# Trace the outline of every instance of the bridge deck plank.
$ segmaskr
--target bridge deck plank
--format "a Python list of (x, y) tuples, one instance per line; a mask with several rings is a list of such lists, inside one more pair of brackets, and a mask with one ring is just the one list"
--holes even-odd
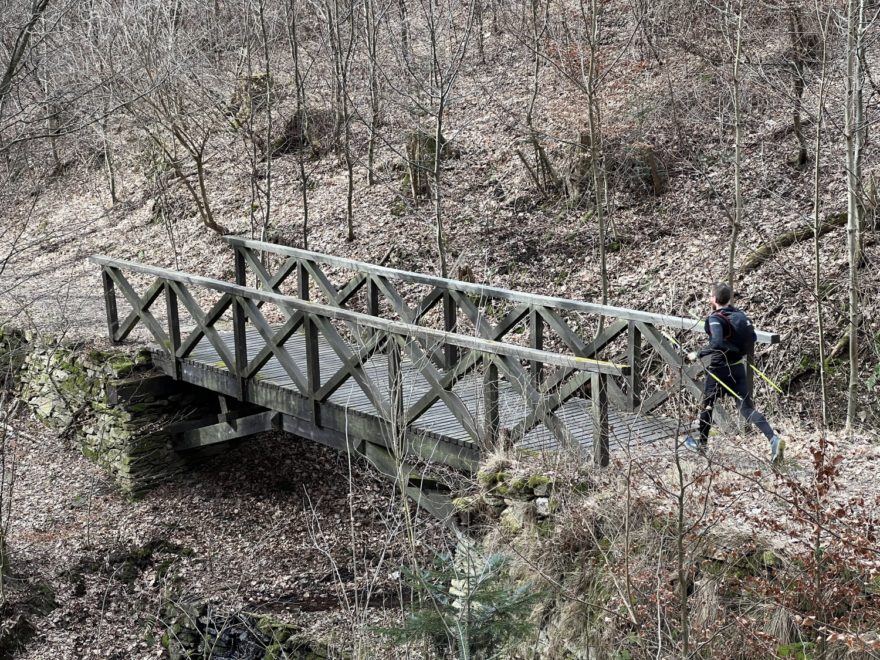
[[(621, 450), (630, 446), (647, 444), (676, 435), (677, 429), (671, 420), (616, 411), (612, 409), (609, 414), (611, 448)], [(472, 439), (442, 401), (437, 401), (412, 424), (411, 431), (426, 432), (454, 441), (469, 443)], [(592, 426), (591, 401), (583, 398), (572, 398), (555, 412), (583, 448), (588, 451), (592, 445)], [(483, 419), (483, 391), (481, 374), (473, 373), (458, 381), (452, 390), (480, 427)], [(498, 396), (500, 424), (510, 429), (527, 416), (527, 410), (522, 398), (508, 382), (501, 378)], [(353, 379), (349, 378), (329, 398), (330, 403), (368, 415), (379, 416), (368, 396)], [(413, 404), (431, 388), (413, 363), (404, 357), (401, 363), (404, 409)], [(279, 361), (273, 355), (257, 373), (255, 381), (299, 393)], [(389, 390), (387, 361), (384, 353), (377, 353), (362, 364), (362, 370), (383, 397), (387, 398)], [(519, 446), (533, 450), (550, 451), (560, 449), (557, 440), (544, 424), (539, 424), (520, 441)], [(202, 337), (188, 357), (189, 362), (229, 371), (212, 345)], [(337, 354), (321, 336), (318, 351), (321, 364), (321, 384), (325, 383), (344, 364)], [(283, 345), (301, 372), (306, 373), (305, 339), (301, 332), (296, 332)], [(261, 350), (266, 342), (255, 329), (249, 328), (247, 334), (247, 356), (252, 360)], [(233, 332), (221, 331), (217, 333), (233, 354)]]

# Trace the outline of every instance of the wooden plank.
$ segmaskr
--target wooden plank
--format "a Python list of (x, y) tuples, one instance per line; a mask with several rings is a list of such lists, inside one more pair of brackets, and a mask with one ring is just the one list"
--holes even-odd
[(357, 363), (349, 346), (341, 337), (328, 319), (321, 316), (311, 316), (310, 318), (320, 331), (324, 338), (337, 354), (343, 362), (342, 368), (346, 370), (358, 384), (363, 392), (367, 395), (373, 405), (378, 416), (384, 419), (388, 419), (389, 411), (380, 391), (372, 380), (365, 372), (362, 364)]
[[(543, 350), (544, 325), (542, 316), (539, 313), (537, 308), (532, 307), (529, 312), (528, 318), (529, 336), (529, 347), (536, 350)], [(530, 366), (533, 386), (536, 390), (540, 388), (542, 377), (543, 363), (536, 361), (530, 361)]]
[[(282, 346), (302, 325), (304, 316), (300, 311), (288, 317), (281, 327), (276, 330), (269, 329), (271, 339), (266, 338), (265, 329), (258, 331), (258, 336), (249, 338), (250, 345), (257, 345), (254, 340), (261, 339), (263, 343), (256, 354), (250, 361), (247, 368), (247, 377), (252, 377), (262, 370), (265, 365), (280, 351)], [(265, 319), (254, 305), (255, 314), (259, 314), (260, 318)], [(304, 377), (300, 382), (305, 383)]]
[(592, 374), (593, 383), (590, 394), (590, 398), (593, 403), (593, 463), (602, 467), (606, 467), (610, 458), (610, 452), (608, 446), (608, 398), (606, 388), (607, 377), (603, 374)]
[(138, 295), (119, 269), (114, 267), (109, 267), (106, 271), (112, 279), (116, 287), (120, 290), (132, 309), (125, 321), (121, 324), (116, 337), (116, 341), (123, 341), (139, 321), (143, 324), (161, 346), (165, 347), (170, 343), (161, 326), (153, 315), (149, 312), (149, 308), (163, 290), (165, 284), (159, 277), (148, 289), (143, 298)]
[(627, 350), (627, 358), (631, 368), (628, 380), (628, 410), (635, 411), (641, 404), (641, 334), (637, 324), (632, 321), (628, 321)]
[[(218, 301), (212, 306), (208, 312), (204, 314), (204, 324), (212, 327), (232, 304), (233, 296), (225, 292)], [(183, 341), (177, 355), (181, 358), (186, 358), (193, 352), (204, 334), (201, 329), (201, 326), (197, 326)]]
[[(542, 401), (542, 396), (531, 384), (528, 376), (518, 363), (503, 355), (499, 355), (496, 361), (499, 367), (508, 377), (508, 381), (524, 398), (530, 409), (537, 410)], [(558, 441), (565, 446), (572, 446), (575, 442), (570, 432), (558, 417), (553, 412), (542, 416), (542, 421)]]
[[(235, 357), (213, 326), (207, 324), (204, 313), (196, 301), (182, 283), (171, 281), (170, 285), (175, 291), (180, 301), (193, 319), (204, 336), (216, 351), (221, 360), (232, 370), (235, 364)], [(186, 356), (178, 355), (182, 358)]]
[(253, 300), (262, 300), (325, 318), (379, 329), (389, 333), (396, 334), (425, 343), (449, 343), (459, 347), (484, 352), (490, 352), (522, 360), (537, 360), (557, 366), (563, 366), (620, 376), (627, 375), (629, 370), (627, 366), (522, 347), (423, 327), (401, 322), (382, 319), (345, 309), (336, 308), (270, 292), (242, 287), (217, 280), (124, 261), (95, 256), (90, 258), (97, 263), (147, 274), (152, 274), (172, 282), (203, 287), (233, 295), (248, 297)]
[[(375, 334), (372, 338), (368, 340), (365, 346), (353, 352), (349, 360), (340, 362), (332, 367), (334, 372), (320, 388), (315, 397), (322, 401), (327, 400), (350, 377), (352, 370), (365, 364), (368, 359), (381, 349), (386, 339), (382, 334)], [(324, 364), (331, 362), (322, 356)], [(330, 371), (329, 367), (323, 371)], [(326, 345), (323, 341), (321, 345)]]
[[(451, 413), (474, 442), (480, 442), (480, 434), (472, 414), (464, 406), (459, 398), (453, 393), (444, 388), (441, 383), (443, 377), (432, 365), (419, 344), (413, 341), (406, 341), (403, 345), (405, 351), (409, 357), (411, 362), (428, 384), (434, 395), (444, 403)], [(411, 411), (407, 411), (406, 419), (408, 424), (415, 420), (409, 416)]]
[[(611, 306), (521, 292), (490, 286), (459, 281), (423, 274), (389, 268), (329, 255), (268, 243), (235, 237), (225, 237), (228, 243), (302, 258), (358, 272), (404, 281), (428, 285), (447, 290), (455, 290), (482, 298), (507, 300), (543, 307), (583, 312), (625, 320), (631, 320), (693, 332), (702, 331), (703, 320), (651, 313)], [(779, 343), (779, 334), (756, 330), (759, 343)]]
[(483, 439), (484, 447), (489, 450), (497, 448), (500, 428), (500, 420), (498, 394), (498, 368), (492, 359), (484, 359), (485, 369), (483, 388), (484, 414)]
[(119, 323), (116, 297), (113, 279), (108, 270), (102, 268), (101, 272), (108, 331), (109, 337), (114, 344), (120, 341), (118, 337)]
[(181, 344), (181, 340), (179, 316), (179, 307), (176, 293), (172, 287), (168, 286), (165, 290), (168, 329), (169, 341), (170, 341), (169, 352), (174, 364), (174, 376), (175, 380), (179, 379), (180, 371), (179, 359), (177, 356)]
[(552, 392), (544, 393), (539, 403), (530, 410), (522, 421), (511, 430), (511, 439), (515, 442), (533, 429), (537, 425), (543, 422), (547, 415), (555, 412), (577, 393), (590, 378), (591, 374), (584, 372), (578, 372), (564, 384), (558, 387)]
[[(268, 349), (300, 392), (306, 394), (309, 390), (306, 378), (288, 352), (283, 349), (281, 345), (288, 337), (284, 335), (292, 329), (296, 324), (293, 318), (289, 318), (279, 331), (274, 331), (255, 304), (247, 299), (243, 299), (242, 303), (244, 311), (253, 326), (257, 331), (264, 344), (258, 357), (264, 356), (264, 350)], [(255, 374), (254, 367), (258, 362), (254, 361), (247, 368), (246, 373), (250, 379)]]
[(173, 444), (175, 450), (182, 451), (203, 447), (273, 430), (279, 427), (279, 414), (273, 411), (267, 411), (237, 419), (232, 422), (223, 422), (186, 431)]
[(317, 427), (310, 422), (287, 414), (283, 414), (281, 425), (283, 431), (324, 445), (340, 451), (359, 451), (361, 442), (349, 440), (344, 434), (325, 428)]

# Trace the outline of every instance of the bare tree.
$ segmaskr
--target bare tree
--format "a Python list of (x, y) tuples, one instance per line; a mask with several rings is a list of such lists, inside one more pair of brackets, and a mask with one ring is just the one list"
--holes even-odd
[(845, 115), (847, 204), (847, 246), (849, 273), (848, 288), (849, 307), (848, 312), (849, 330), (849, 375), (846, 425), (849, 430), (854, 427), (858, 410), (858, 359), (860, 315), (858, 283), (861, 239), (860, 235), (862, 210), (862, 160), (865, 130), (863, 89), (865, 78), (864, 62), (865, 50), (864, 32), (865, 24), (865, 0), (848, 0), (846, 20), (847, 37), (846, 44), (846, 61), (847, 65)]
[[(730, 83), (734, 120), (734, 205), (728, 249), (728, 265), (727, 280), (731, 289), (735, 291), (735, 258), (739, 234), (743, 224), (744, 215), (742, 189), (742, 128), (741, 65), (742, 55), (744, 2), (740, 0), (734, 11), (733, 3), (725, 2), (722, 15), (722, 19), (727, 43), (733, 57), (732, 77)], [(728, 24), (735, 24), (733, 35), (729, 31)]]
[(370, 114), (369, 115), (369, 130), (367, 160), (368, 185), (375, 185), (375, 152), (380, 123), (380, 104), (381, 98), (379, 84), (379, 64), (378, 60), (379, 42), (381, 38), (380, 26), (383, 24), (382, 15), (385, 11), (385, 7), (377, 6), (376, 0), (363, 0), (363, 9), (364, 15), (363, 28), (367, 48)]
[(309, 215), (308, 188), (308, 174), (305, 167), (306, 151), (309, 140), (308, 126), (309, 120), (309, 115), (305, 92), (306, 70), (303, 60), (298, 29), (299, 24), (298, 9), (296, 0), (290, 0), (285, 8), (288, 39), (294, 75), (295, 93), (296, 102), (292, 128), (296, 135), (292, 137), (296, 140), (297, 150), (297, 162), (300, 178), (303, 215), (302, 244), (304, 249), (308, 249)]
[(825, 107), (827, 72), (828, 25), (831, 17), (830, 8), (823, 26), (821, 17), (817, 15), (817, 22), (821, 27), (821, 44), (822, 50), (820, 80), (816, 118), (813, 206), (814, 214), (813, 251), (815, 276), (814, 281), (814, 295), (816, 299), (816, 314), (818, 338), (821, 414), (823, 426), (827, 426), (828, 420), (825, 350), (824, 296), (821, 275), (821, 260), (820, 249), (821, 227), (820, 211), (821, 201), (820, 185), (822, 133)]

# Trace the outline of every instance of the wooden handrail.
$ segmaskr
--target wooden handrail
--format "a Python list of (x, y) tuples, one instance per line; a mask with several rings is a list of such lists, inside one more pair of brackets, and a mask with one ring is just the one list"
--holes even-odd
[[(224, 239), (234, 247), (269, 252), (397, 280), (433, 286), (445, 290), (462, 292), (484, 298), (492, 298), (570, 311), (583, 312), (618, 319), (640, 322), (692, 332), (703, 332), (703, 320), (647, 312), (619, 307), (516, 291), (493, 286), (465, 282), (371, 264), (350, 259), (249, 239), (228, 236)], [(756, 330), (757, 342), (767, 344), (774, 344), (780, 341), (779, 333)]]
[(167, 281), (203, 287), (238, 297), (275, 304), (308, 314), (335, 320), (339, 320), (422, 341), (450, 345), (475, 351), (500, 355), (520, 360), (537, 361), (556, 366), (615, 376), (629, 375), (629, 366), (513, 345), (491, 340), (389, 320), (341, 308), (303, 300), (299, 298), (230, 283), (210, 278), (98, 255), (92, 255), (90, 261), (104, 268), (123, 270), (152, 276)]

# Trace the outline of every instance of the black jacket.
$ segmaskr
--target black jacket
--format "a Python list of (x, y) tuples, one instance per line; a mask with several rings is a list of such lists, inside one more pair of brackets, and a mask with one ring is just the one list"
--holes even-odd
[(699, 357), (711, 356), (710, 366), (715, 368), (733, 364), (752, 352), (756, 338), (752, 323), (744, 313), (731, 305), (727, 305), (713, 312), (705, 321), (704, 328), (709, 338), (709, 343), (699, 351)]

